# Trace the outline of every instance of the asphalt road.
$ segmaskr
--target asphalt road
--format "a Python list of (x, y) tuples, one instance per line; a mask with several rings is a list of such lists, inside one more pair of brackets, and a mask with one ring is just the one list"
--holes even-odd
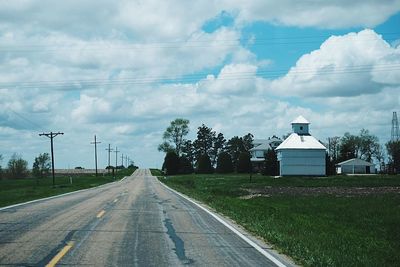
[(61, 197), (20, 206), (0, 211), (0, 266), (43, 266), (66, 265), (77, 266), (81, 265), (104, 266), (180, 266), (184, 265), (201, 266), (276, 266), (271, 261), (207, 213), (188, 201), (166, 189), (155, 177), (151, 176), (150, 171), (142, 169), (122, 181), (85, 191)]

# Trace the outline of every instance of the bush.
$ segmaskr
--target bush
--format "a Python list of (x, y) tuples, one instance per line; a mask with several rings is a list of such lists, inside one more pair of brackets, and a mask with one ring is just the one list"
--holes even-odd
[(15, 178), (13, 179), (19, 178), (23, 178), (27, 177), (28, 173), (27, 166), (28, 164), (26, 160), (23, 160), (21, 156), (14, 153), (8, 163), (8, 174), (10, 178)]
[(48, 153), (43, 153), (45, 154), (39, 154), (39, 156), (35, 158), (32, 169), (32, 174), (37, 178), (42, 178), (48, 175), (51, 167), (51, 163), (50, 158)]
[(225, 152), (221, 152), (218, 156), (217, 163), (216, 172), (219, 173), (229, 173), (233, 172), (233, 166), (232, 159), (229, 153)]
[(263, 171), (263, 173), (264, 175), (275, 176), (279, 175), (279, 171), (278, 169), (279, 165), (276, 152), (272, 149), (268, 149), (266, 153), (265, 154), (265, 165)]
[(197, 168), (196, 172), (202, 174), (214, 173), (213, 172), (213, 168), (212, 168), (210, 159), (208, 155), (204, 154), (200, 156), (197, 162)]
[(238, 173), (247, 173), (251, 172), (251, 164), (250, 157), (249, 153), (245, 152), (241, 152), (243, 153), (240, 153), (238, 161), (236, 168)]
[(178, 173), (179, 169), (179, 158), (175, 152), (168, 152), (165, 157), (163, 165), (163, 169), (165, 170), (166, 175), (174, 175)]
[(186, 157), (182, 156), (179, 160), (179, 173), (182, 174), (192, 174), (194, 172), (194, 168), (193, 168), (192, 164)]

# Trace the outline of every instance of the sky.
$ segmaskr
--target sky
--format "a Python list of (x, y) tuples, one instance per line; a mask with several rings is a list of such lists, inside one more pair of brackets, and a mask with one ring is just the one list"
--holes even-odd
[[(226, 139), (251, 133), (258, 139), (284, 135), (291, 131), (290, 121), (302, 114), (310, 123), (310, 134), (323, 141), (332, 136), (342, 136), (346, 131), (356, 135), (363, 127), (377, 136), (383, 145), (390, 139), (393, 110), (400, 114), (400, 0), (394, 0), (310, 0), (306, 1), (286, 0), (192, 0), (140, 1), (72, 0), (66, 1), (38, 0), (0, 0), (0, 152), (4, 158), (0, 164), (4, 167), (13, 153), (19, 153), (31, 166), (35, 157), (50, 150), (50, 140), (38, 134), (52, 131), (65, 133), (54, 139), (56, 168), (94, 168), (94, 147), (91, 143), (96, 135), (98, 143), (98, 163), (101, 168), (107, 165), (107, 144), (131, 158), (140, 167), (161, 167), (164, 155), (156, 149), (162, 141), (163, 132), (173, 119), (182, 118), (190, 120), (189, 140), (195, 138), (198, 127), (204, 124), (225, 135)], [(111, 163), (116, 162), (114, 152)]]

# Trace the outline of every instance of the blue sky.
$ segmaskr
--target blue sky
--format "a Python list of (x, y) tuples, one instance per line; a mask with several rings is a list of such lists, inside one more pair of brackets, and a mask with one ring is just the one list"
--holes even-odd
[(290, 1), (183, 1), (178, 0), (160, 1), (82, 1), (74, 0), (62, 2), (29, 0), (0, 3), (0, 150), (3, 160), (0, 164), (4, 167), (12, 153), (18, 153), (32, 165), (34, 157), (49, 150), (49, 141), (37, 135), (43, 131), (61, 131), (66, 134), (56, 138), (56, 168), (93, 167), (93, 147), (90, 143), (95, 133), (99, 141), (99, 165), (103, 167), (107, 162), (106, 148), (109, 143), (131, 157), (140, 167), (160, 167), (164, 155), (156, 150), (164, 130), (173, 119), (182, 117), (190, 120), (190, 138), (195, 138), (197, 127), (203, 123), (230, 138), (250, 132), (257, 138), (265, 138), (274, 135), (282, 136), (290, 131), (290, 121), (301, 114), (311, 122), (311, 133), (322, 141), (331, 136), (341, 136), (346, 132), (357, 133), (364, 127), (377, 136), (383, 144), (390, 138), (390, 123), (393, 110), (400, 113), (400, 0), (376, 1)]

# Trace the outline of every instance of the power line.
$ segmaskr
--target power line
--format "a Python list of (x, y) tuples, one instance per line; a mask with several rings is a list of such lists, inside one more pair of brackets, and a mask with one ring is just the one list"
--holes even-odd
[[(308, 36), (284, 36), (264, 38), (255, 38), (251, 37), (243, 38), (209, 40), (184, 40), (155, 42), (135, 43), (123, 44), (112, 44), (108, 43), (100, 44), (95, 44), (91, 43), (87, 44), (33, 44), (29, 45), (15, 44), (15, 43), (9, 46), (0, 46), (0, 51), (4, 52), (23, 53), (35, 52), (39, 53), (52, 52), (56, 52), (63, 50), (94, 51), (103, 50), (141, 50), (161, 48), (170, 49), (193, 48), (222, 47), (226, 47), (237, 46), (241, 42), (247, 45), (276, 45), (309, 44), (318, 43), (332, 36), (344, 36), (342, 35), (313, 35)], [(399, 32), (393, 32), (389, 33), (376, 33), (380, 35), (393, 36), (395, 37), (386, 37), (384, 41), (392, 41), (398, 39)], [(375, 38), (371, 36), (362, 36), (355, 41), (360, 42), (364, 42), (375, 41)]]
[[(151, 76), (140, 78), (103, 79), (70, 80), (48, 81), (41, 81), (5, 83), (0, 83), (0, 90), (3, 88), (27, 89), (50, 86), (56, 89), (61, 89), (67, 87), (75, 87), (79, 85), (78, 90), (87, 89), (92, 87), (126, 85), (136, 85), (160, 83), (188, 83), (197, 81), (206, 77), (210, 73), (197, 73), (199, 74), (186, 75), (180, 78), (170, 78), (167, 76)], [(383, 72), (400, 70), (400, 64), (396, 63), (394, 64), (378, 64), (374, 65), (370, 64), (339, 67), (331, 66), (326, 66), (326, 68), (317, 70), (313, 68), (307, 68), (307, 67), (292, 69), (288, 71), (287, 69), (273, 70), (262, 69), (255, 72), (238, 72), (224, 73), (223, 76), (217, 76), (219, 80), (227, 80), (250, 79), (259, 77), (268, 78), (274, 78), (279, 77), (285, 74), (288, 76), (302, 74), (314, 74), (314, 76), (345, 74), (358, 74), (367, 73), (371, 71)]]

